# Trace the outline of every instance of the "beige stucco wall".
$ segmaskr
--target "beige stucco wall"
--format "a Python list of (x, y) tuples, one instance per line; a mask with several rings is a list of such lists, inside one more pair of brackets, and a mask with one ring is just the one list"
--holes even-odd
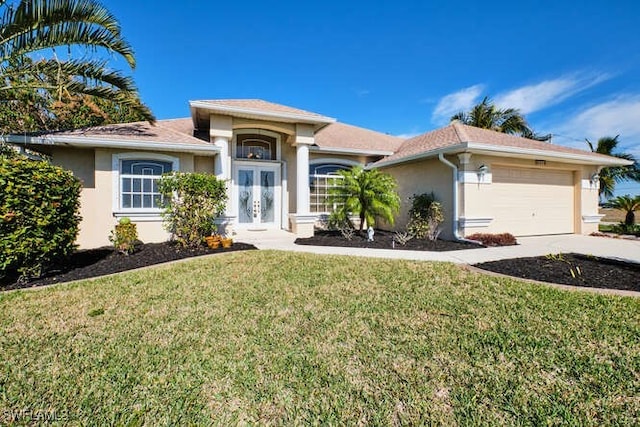
[(362, 155), (353, 155), (337, 154), (317, 152), (311, 152), (309, 158), (310, 156), (310, 163), (316, 162), (320, 160), (327, 160), (327, 162), (336, 161), (341, 162), (354, 162), (364, 166), (374, 158)]
[[(83, 182), (80, 211), (82, 218), (77, 242), (80, 248), (91, 248), (110, 245), (108, 238), (110, 233), (117, 221), (114, 211), (113, 202), (114, 191), (112, 165), (114, 154), (118, 154), (135, 152), (144, 155), (145, 151), (135, 150), (87, 149), (56, 147), (52, 150), (52, 163), (72, 171)], [(142, 219), (131, 216), (132, 222), (136, 223), (140, 240), (144, 242), (158, 242), (167, 240), (170, 236), (164, 229), (160, 217)], [(213, 171), (213, 158), (201, 157), (195, 157), (191, 154), (185, 153), (162, 152), (153, 154), (162, 154), (179, 158), (180, 171), (189, 172), (197, 171), (208, 172)]]
[(576, 220), (579, 226), (575, 232), (587, 235), (598, 231), (598, 220), (594, 220), (593, 217), (601, 218), (598, 205), (599, 199), (599, 189), (598, 182), (591, 182), (591, 177), (598, 171), (592, 166), (584, 166), (576, 174), (576, 187), (578, 187), (576, 204), (579, 214)]
[(401, 200), (401, 209), (396, 218), (394, 230), (404, 230), (407, 224), (409, 211), (411, 207), (411, 198), (414, 194), (433, 193), (442, 204), (446, 219), (442, 225), (442, 232), (440, 236), (445, 239), (453, 238), (452, 228), (453, 196), (453, 189), (452, 185), (453, 175), (452, 169), (442, 163), (437, 159), (429, 159), (422, 161), (409, 163), (381, 169), (381, 171), (392, 175), (398, 183), (398, 190)]
[(193, 160), (194, 166), (193, 165), (194, 172), (203, 173), (214, 174), (214, 157), (206, 156), (194, 156)]

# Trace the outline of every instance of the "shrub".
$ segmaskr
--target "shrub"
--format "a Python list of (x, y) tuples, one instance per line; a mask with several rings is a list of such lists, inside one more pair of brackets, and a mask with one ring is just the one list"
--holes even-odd
[(444, 220), (444, 216), (441, 203), (437, 201), (433, 193), (425, 193), (420, 195), (415, 195), (411, 197), (412, 206), (409, 213), (410, 218), (407, 227), (407, 231), (412, 235), (419, 239), (423, 239), (436, 240), (440, 233), (440, 225)]
[(11, 158), (0, 155), (0, 234), (0, 276), (17, 273), (25, 278), (39, 276), (54, 262), (59, 262), (73, 252), (81, 218), (79, 214), (79, 201), (81, 184), (70, 172), (43, 161), (36, 161), (18, 156)]
[(481, 233), (477, 233), (466, 237), (468, 239), (477, 241), (481, 242), (485, 246), (504, 246), (517, 245), (517, 240), (512, 234), (508, 233), (494, 234)]
[(414, 236), (407, 232), (395, 232), (393, 237), (393, 241), (399, 243), (400, 245), (405, 246)]
[(123, 254), (128, 255), (134, 252), (136, 248), (135, 247), (138, 240), (137, 228), (136, 224), (132, 223), (129, 218), (124, 217), (120, 219), (119, 224), (116, 225), (109, 236), (109, 240), (113, 243), (115, 250)]
[(621, 222), (611, 226), (611, 231), (617, 234), (629, 235), (633, 235), (640, 236), (640, 224), (628, 224), (625, 222)]
[(225, 182), (210, 174), (174, 172), (162, 177), (158, 183), (159, 191), (163, 194), (165, 207), (163, 214), (166, 229), (172, 233), (175, 239), (184, 246), (196, 247), (202, 244), (204, 237), (210, 235), (217, 230), (214, 219), (217, 215), (224, 211), (227, 198)]

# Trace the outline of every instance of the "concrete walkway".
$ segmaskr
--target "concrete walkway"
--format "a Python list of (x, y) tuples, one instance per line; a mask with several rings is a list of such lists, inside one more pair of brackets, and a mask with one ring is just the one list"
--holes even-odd
[(577, 235), (561, 235), (528, 237), (518, 238), (519, 245), (501, 247), (441, 252), (416, 251), (315, 246), (298, 245), (294, 244), (295, 236), (291, 233), (279, 230), (272, 231), (242, 231), (234, 236), (235, 240), (253, 244), (260, 249), (268, 249), (323, 254), (357, 256), (381, 258), (452, 262), (459, 264), (473, 264), (490, 261), (513, 258), (540, 256), (549, 254), (566, 253), (570, 252), (609, 258), (613, 258), (640, 263), (640, 241)]

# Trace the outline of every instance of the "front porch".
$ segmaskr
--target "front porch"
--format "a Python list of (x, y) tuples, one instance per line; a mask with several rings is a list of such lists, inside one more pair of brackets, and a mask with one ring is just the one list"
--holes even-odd
[(289, 112), (250, 108), (246, 106), (235, 108), (206, 101), (191, 102), (194, 125), (197, 133), (208, 132), (210, 141), (219, 149), (214, 164), (214, 174), (228, 183), (228, 209), (218, 221), (222, 232), (229, 234), (250, 231), (287, 230), (300, 237), (312, 236), (317, 215), (310, 211), (309, 180), (309, 148), (314, 145), (316, 131), (336, 120), (322, 116), (296, 110)]

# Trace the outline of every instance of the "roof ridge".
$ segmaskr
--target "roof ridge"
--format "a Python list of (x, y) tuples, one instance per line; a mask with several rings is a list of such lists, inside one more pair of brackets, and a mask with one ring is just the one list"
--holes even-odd
[(468, 135), (465, 130), (464, 126), (465, 126), (461, 121), (456, 119), (451, 122), (451, 125), (461, 143), (470, 142), (470, 139)]

